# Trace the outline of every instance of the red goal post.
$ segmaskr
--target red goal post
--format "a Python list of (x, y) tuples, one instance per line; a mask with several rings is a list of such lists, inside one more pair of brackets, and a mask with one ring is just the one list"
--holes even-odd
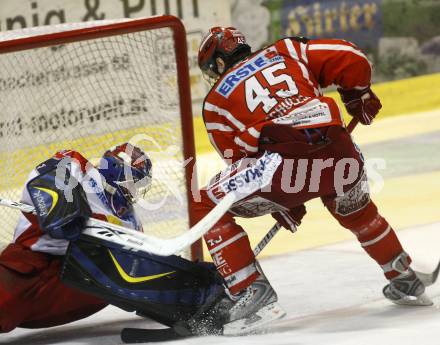
[[(190, 207), (191, 193), (197, 189), (197, 178), (195, 170), (195, 154), (189, 72), (185, 29), (181, 21), (173, 16), (166, 15), (140, 19), (67, 24), (8, 32), (0, 34), (0, 74), (0, 172), (8, 177), (0, 186), (0, 195), (5, 198), (16, 199), (28, 173), (32, 170), (26, 160), (31, 160), (33, 165), (48, 158), (58, 149), (76, 149), (82, 153), (97, 156), (107, 147), (140, 135), (148, 137), (145, 152), (157, 151), (158, 163), (153, 159), (153, 182), (151, 202), (166, 200), (164, 205), (174, 196), (181, 204), (171, 201), (170, 206), (150, 212), (161, 216), (144, 216), (146, 232), (157, 224), (157, 228), (187, 229), (195, 223)], [(14, 219), (7, 224), (1, 224), (0, 242), (11, 241)], [(202, 257), (201, 240), (192, 247), (190, 256), (194, 259)], [(0, 209), (0, 218), (14, 218), (10, 210)], [(171, 152), (166, 161), (158, 147)], [(187, 211), (174, 214), (182, 203)], [(175, 185), (177, 191), (165, 190), (168, 184)], [(182, 152), (172, 153), (170, 148), (180, 148)], [(182, 163), (178, 170), (174, 168), (177, 162)], [(163, 218), (169, 215), (173, 220)], [(161, 179), (155, 182), (155, 176)]]

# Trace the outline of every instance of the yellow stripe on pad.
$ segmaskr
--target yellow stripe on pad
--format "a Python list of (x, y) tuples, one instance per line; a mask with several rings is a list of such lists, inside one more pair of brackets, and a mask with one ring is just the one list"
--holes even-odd
[(109, 249), (110, 258), (111, 257), (114, 264), (122, 279), (127, 282), (130, 283), (140, 283), (144, 282), (158, 279), (171, 274), (175, 273), (175, 271), (172, 271), (159, 274), (141, 277), (133, 277), (127, 274), (110, 251)]

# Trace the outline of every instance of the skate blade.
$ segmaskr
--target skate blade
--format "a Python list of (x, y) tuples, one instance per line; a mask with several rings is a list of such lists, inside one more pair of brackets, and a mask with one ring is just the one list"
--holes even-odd
[(417, 296), (406, 296), (400, 299), (396, 300), (392, 300), (392, 302), (398, 305), (415, 306), (431, 306), (433, 305), (433, 301), (424, 293), (422, 295), (415, 297)]
[(259, 310), (254, 314), (246, 318), (241, 319), (228, 323), (223, 326), (223, 335), (229, 336), (246, 335), (257, 331), (261, 331), (261, 327), (267, 325), (271, 322), (278, 319), (283, 317), (287, 314), (278, 303), (274, 301), (274, 303), (269, 304)]

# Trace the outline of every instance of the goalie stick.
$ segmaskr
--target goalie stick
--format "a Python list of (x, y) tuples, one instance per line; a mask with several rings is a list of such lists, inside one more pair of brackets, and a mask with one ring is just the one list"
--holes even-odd
[[(103, 238), (106, 241), (108, 233), (104, 230), (109, 230), (111, 235), (115, 231), (121, 231), (123, 234), (128, 233), (130, 236), (139, 234), (139, 232), (123, 227), (118, 226), (114, 224), (92, 218), (87, 222), (87, 226), (96, 231), (92, 232), (84, 232), (93, 237)], [(265, 247), (279, 230), (281, 226), (278, 222), (272, 226), (272, 227), (257, 245), (253, 252), (256, 257)], [(35, 213), (35, 210), (33, 206), (22, 203), (9, 200), (8, 199), (0, 198), (0, 205), (19, 210), (26, 213)], [(146, 236), (151, 241), (159, 245), (165, 241), (168, 241), (145, 235), (139, 237), (143, 238)], [(229, 205), (230, 200), (227, 200), (217, 212), (220, 213), (225, 205)], [(204, 227), (210, 224), (207, 221), (200, 226)], [(131, 246), (133, 239), (127, 237), (126, 241), (130, 241)], [(197, 224), (198, 226), (204, 219)]]
[[(220, 179), (216, 188), (225, 194), (221, 201), (201, 220), (189, 230), (173, 238), (164, 239), (142, 233), (135, 230), (103, 221), (93, 218), (88, 218), (83, 234), (117, 244), (127, 249), (134, 251), (140, 251), (162, 256), (168, 256), (178, 253), (195, 242), (214, 226), (217, 222), (230, 208), (234, 203), (246, 197), (269, 184), (275, 171), (281, 163), (282, 158), (279, 154), (266, 152), (252, 164), (248, 165), (236, 173), (252, 176), (248, 183), (233, 190), (224, 191), (220, 185), (223, 180)], [(24, 212), (31, 213), (35, 213), (34, 207), (23, 203), (7, 200), (0, 197), (0, 205), (18, 209)], [(258, 174), (254, 174), (256, 169), (258, 169)]]
[[(93, 218), (89, 218), (82, 233), (88, 236), (97, 238), (120, 245), (133, 251), (141, 251), (162, 256), (167, 256), (175, 254), (179, 252), (196, 241), (216, 223), (229, 209), (237, 199), (236, 193), (230, 193), (225, 196), (202, 220), (185, 233), (170, 239), (163, 239), (142, 233), (135, 230)], [(0, 205), (16, 209), (26, 213), (35, 213), (34, 207), (30, 205), (1, 198), (0, 199)]]
[[(134, 251), (143, 251), (163, 256), (167, 256), (179, 252), (202, 236), (205, 231), (206, 227), (212, 227), (218, 220), (229, 208), (235, 200), (232, 194), (226, 196), (210, 213), (189, 231), (172, 239), (162, 239), (147, 235), (134, 230), (103, 221), (91, 217), (87, 222), (83, 234), (101, 239), (118, 244), (124, 247), (127, 247)], [(22, 203), (0, 198), (0, 205), (16, 209), (26, 213), (36, 213), (33, 206)]]
[[(168, 239), (161, 239), (153, 236), (138, 232), (134, 230), (96, 219), (90, 218), (83, 233), (89, 236), (106, 240), (120, 245), (125, 248), (129, 248), (134, 251), (142, 251), (162, 256), (166, 256), (178, 253), (195, 242), (215, 224), (229, 209), (234, 203), (251, 194), (265, 185), (270, 182), (270, 178), (266, 175), (262, 179), (244, 193), (239, 191), (229, 193), (198, 223), (188, 231), (176, 237)], [(1, 198), (0, 199), (0, 205), (16, 209), (28, 213), (35, 213), (34, 206)], [(265, 237), (266, 241), (259, 250), (261, 251), (265, 246), (272, 239), (279, 229), (276, 223)], [(347, 128), (350, 133), (359, 122), (353, 118)]]

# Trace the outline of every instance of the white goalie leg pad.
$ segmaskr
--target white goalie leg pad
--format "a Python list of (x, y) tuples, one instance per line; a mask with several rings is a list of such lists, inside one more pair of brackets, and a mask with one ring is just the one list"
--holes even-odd
[(267, 305), (260, 309), (255, 313), (248, 317), (231, 322), (223, 326), (223, 335), (230, 336), (245, 335), (262, 331), (267, 327), (274, 321), (280, 319), (286, 315), (286, 313), (282, 307), (280, 306), (278, 302), (274, 302)]

